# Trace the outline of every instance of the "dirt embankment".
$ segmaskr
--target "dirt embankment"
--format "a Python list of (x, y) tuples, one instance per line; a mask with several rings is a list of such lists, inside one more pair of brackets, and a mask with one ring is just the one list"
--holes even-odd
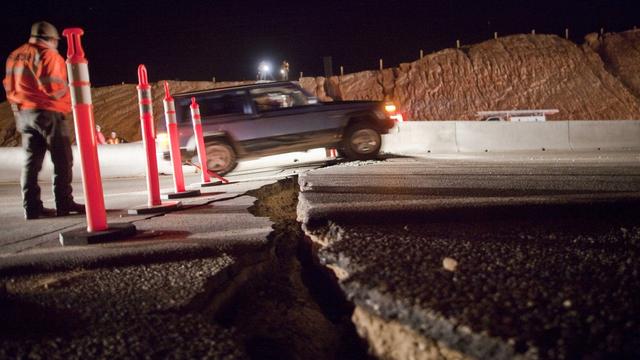
[[(477, 111), (494, 110), (558, 108), (560, 112), (554, 118), (574, 120), (640, 119), (640, 30), (630, 30), (622, 33), (588, 34), (581, 46), (554, 35), (513, 35), (455, 49), (446, 49), (427, 55), (419, 60), (379, 71), (366, 71), (327, 78), (321, 77), (307, 77), (300, 79), (301, 85), (324, 101), (339, 100), (393, 100), (399, 104), (410, 120), (475, 120)], [(139, 125), (136, 87), (132, 83), (92, 89), (96, 122), (102, 126), (105, 134), (114, 131), (129, 141), (141, 140)], [(8, 104), (4, 101), (0, 106), (0, 146), (15, 146), (19, 144), (19, 136)], [(170, 81), (172, 93), (220, 87), (249, 82), (202, 82)], [(161, 82), (153, 84), (152, 89), (156, 122), (163, 121), (162, 99), (164, 93)]]
[(411, 119), (430, 120), (466, 119), (474, 121), (476, 111), (495, 110), (556, 108), (561, 111), (554, 118), (574, 120), (640, 119), (640, 29), (621, 33), (605, 34), (602, 38), (595, 34), (587, 35), (585, 44), (578, 45), (554, 35), (515, 35), (491, 40), (458, 49), (446, 49), (427, 55), (419, 60), (379, 71), (369, 71), (326, 78), (322, 77), (301, 79), (302, 85), (323, 100), (337, 99), (350, 100), (395, 100)]

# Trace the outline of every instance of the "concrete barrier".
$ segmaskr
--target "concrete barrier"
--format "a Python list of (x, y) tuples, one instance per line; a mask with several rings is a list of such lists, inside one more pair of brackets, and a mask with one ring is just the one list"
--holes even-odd
[(24, 155), (22, 147), (6, 147), (0, 149), (0, 162), (2, 169), (0, 172), (0, 181), (4, 182), (19, 179), (20, 174), (20, 170), (23, 164)]
[[(383, 151), (389, 153), (412, 154), (470, 152), (499, 152), (543, 150), (640, 150), (640, 121), (621, 120), (619, 121), (554, 121), (530, 123), (522, 122), (429, 121), (414, 121), (402, 123), (389, 134), (383, 136)], [(103, 178), (144, 176), (146, 167), (144, 149), (140, 142), (123, 144), (98, 146), (98, 154)], [(304, 160), (317, 161), (324, 159), (324, 150), (285, 154), (262, 159), (242, 162), (238, 167), (239, 171), (262, 167), (266, 164), (274, 166), (293, 163)], [(0, 182), (18, 182), (23, 161), (23, 150), (18, 147), (0, 148)], [(73, 145), (74, 160), (74, 179), (80, 179), (80, 169), (78, 149)], [(47, 154), (41, 175), (43, 178), (52, 175), (52, 164)], [(161, 160), (158, 164), (160, 173), (172, 173), (170, 162)], [(189, 167), (184, 167), (185, 173), (194, 170)]]
[(413, 153), (446, 152), (457, 152), (456, 135), (456, 121), (439, 121), (417, 122), (413, 121), (400, 123), (396, 128), (391, 130), (391, 133), (383, 137), (382, 152)]
[(621, 120), (619, 121), (571, 121), (568, 126), (570, 143), (572, 149), (577, 150), (597, 150), (638, 149), (640, 146), (640, 121), (627, 121)]
[[(145, 176), (145, 157), (144, 150), (140, 142), (112, 145), (100, 145), (97, 147), (102, 177), (118, 177), (141, 176)], [(22, 148), (18, 147), (0, 148), (0, 164), (2, 164), (2, 171), (0, 171), (0, 182), (10, 182), (19, 181), (20, 173), (24, 160), (24, 156)], [(81, 172), (78, 149), (78, 146), (72, 146), (72, 150), (74, 159), (73, 174), (74, 180), (81, 180)], [(48, 151), (43, 164), (43, 168), (40, 174), (40, 178), (49, 177), (53, 174), (53, 166)]]
[[(98, 145), (98, 154), (102, 178), (112, 178), (146, 176), (146, 156), (141, 142), (112, 145)], [(249, 171), (255, 169), (262, 169), (266, 167), (279, 167), (302, 163), (326, 160), (325, 149), (314, 149), (304, 152), (298, 152), (276, 155), (253, 160), (241, 161), (234, 172)], [(0, 182), (19, 182), (21, 169), (23, 164), (24, 155), (21, 147), (0, 148)], [(53, 165), (47, 152), (40, 176), (43, 180), (51, 177), (53, 170)], [(79, 157), (77, 146), (72, 146), (74, 157), (73, 175), (75, 180), (81, 180), (81, 175)], [(158, 153), (158, 170), (160, 174), (172, 174), (173, 170), (170, 162), (161, 158)], [(193, 174), (195, 170), (194, 166), (184, 165), (182, 170), (186, 174)]]
[(383, 151), (389, 153), (412, 154), (466, 152), (494, 152), (560, 150), (640, 150), (640, 121), (630, 120), (613, 120), (609, 121), (559, 121), (537, 122), (486, 122), (464, 121), (414, 121), (401, 123), (387, 135), (383, 137)]
[(459, 152), (512, 151), (551, 150), (570, 150), (567, 121), (539, 122), (484, 122), (462, 121), (456, 123), (456, 138)]

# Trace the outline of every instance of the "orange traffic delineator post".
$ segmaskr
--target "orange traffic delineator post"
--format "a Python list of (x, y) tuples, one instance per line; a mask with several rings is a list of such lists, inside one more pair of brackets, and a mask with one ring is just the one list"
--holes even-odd
[[(206, 171), (201, 171), (201, 181), (200, 186), (204, 187), (217, 185), (221, 183), (211, 181), (210, 173), (214, 173), (206, 167), (207, 158), (203, 135), (199, 106), (194, 97), (192, 97), (190, 106), (191, 110), (191, 114), (198, 155), (201, 166), (197, 168), (208, 170)], [(220, 181), (228, 183), (228, 181), (215, 173), (215, 177), (222, 180)]]
[(165, 80), (164, 84), (165, 96), (163, 100), (166, 127), (169, 138), (170, 149), (169, 147), (170, 156), (173, 168), (174, 192), (160, 194), (163, 199), (169, 199), (182, 198), (201, 195), (201, 191), (197, 189), (191, 190), (185, 190), (185, 185), (184, 176), (182, 168), (182, 161), (178, 133), (175, 107), (175, 103), (170, 93), (168, 84)]
[(140, 116), (142, 137), (146, 152), (146, 167), (148, 198), (148, 204), (136, 207), (128, 210), (128, 214), (145, 214), (170, 211), (178, 207), (182, 204), (176, 201), (162, 203), (160, 195), (159, 177), (157, 163), (157, 158), (155, 142), (155, 134), (152, 107), (151, 87), (148, 81), (147, 71), (145, 65), (139, 65), (138, 70), (138, 76), (139, 82), (137, 88), (138, 92)]
[(135, 225), (127, 223), (107, 225), (106, 214), (99, 163), (96, 145), (95, 124), (92, 103), (88, 64), (81, 42), (81, 37), (84, 32), (79, 28), (64, 29), (63, 34), (67, 39), (67, 68), (71, 94), (73, 115), (81, 165), (87, 224), (87, 229), (74, 230), (58, 234), (62, 246), (73, 245), (85, 245), (119, 239), (134, 235), (136, 231)]

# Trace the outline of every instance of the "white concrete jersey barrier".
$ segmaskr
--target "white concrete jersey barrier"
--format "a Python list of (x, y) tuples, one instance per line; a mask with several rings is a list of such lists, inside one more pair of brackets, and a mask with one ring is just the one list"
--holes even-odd
[(459, 152), (509, 151), (530, 150), (569, 150), (569, 140), (567, 122), (460, 122), (456, 124), (456, 139)]
[[(382, 152), (411, 155), (412, 154), (470, 152), (504, 152), (541, 150), (585, 150), (640, 150), (640, 121), (632, 120), (620, 120), (618, 121), (555, 121), (528, 123), (522, 122), (427, 121), (412, 121), (402, 123), (389, 134), (384, 136)], [(122, 144), (97, 146), (102, 178), (145, 176), (146, 163), (144, 150), (141, 142)], [(307, 152), (283, 154), (266, 158), (241, 162), (236, 171), (240, 171), (269, 166), (278, 166), (307, 161), (320, 161), (326, 158), (322, 149)], [(18, 182), (23, 161), (23, 150), (19, 147), (0, 148), (0, 182)], [(81, 173), (77, 146), (72, 146), (75, 160), (73, 170), (75, 180), (80, 179)], [(40, 176), (43, 180), (51, 176), (53, 168), (48, 153)], [(169, 174), (173, 171), (169, 162), (159, 159), (158, 165), (160, 173)], [(185, 173), (193, 171), (193, 167), (184, 167)]]
[(458, 152), (456, 140), (456, 121), (412, 121), (400, 123), (396, 128), (392, 129), (390, 134), (384, 136), (382, 151), (387, 152), (412, 153), (439, 152)]
[[(138, 177), (146, 175), (146, 157), (144, 148), (141, 142), (97, 146), (102, 178)], [(269, 167), (279, 167), (300, 163), (326, 160), (325, 149), (314, 149), (306, 152), (297, 152), (271, 156), (259, 159), (240, 162), (235, 171), (244, 171)], [(24, 155), (21, 147), (0, 148), (0, 182), (19, 182), (21, 169), (23, 164)], [(53, 172), (53, 166), (47, 153), (40, 176), (41, 180), (49, 181)], [(74, 180), (81, 180), (81, 173), (78, 150), (77, 146), (72, 146), (74, 161), (73, 172)], [(171, 163), (163, 159), (158, 153), (158, 170), (160, 174), (172, 174), (173, 170)], [(196, 168), (186, 165), (182, 167), (185, 174), (194, 173)]]
[(569, 124), (569, 133), (570, 145), (573, 150), (593, 150), (638, 149), (640, 141), (640, 121), (617, 121), (613, 124), (609, 121), (571, 121)]
[[(97, 146), (101, 173), (101, 177), (119, 177), (144, 176), (146, 167), (144, 150), (140, 142), (113, 145), (101, 145)], [(24, 155), (21, 147), (0, 148), (0, 162), (2, 169), (0, 172), (0, 182), (15, 182), (19, 181), (20, 173), (24, 160)], [(53, 172), (53, 165), (50, 159), (49, 151), (47, 152), (40, 175), (41, 180), (51, 176)], [(74, 180), (81, 179), (81, 172), (78, 149), (78, 146), (72, 146), (74, 160), (73, 171)]]
[(382, 151), (388, 153), (411, 154), (465, 152), (497, 152), (563, 150), (640, 150), (640, 121), (632, 120), (613, 120), (609, 121), (558, 121), (536, 122), (486, 122), (464, 121), (412, 121), (402, 123), (389, 134), (384, 136)]

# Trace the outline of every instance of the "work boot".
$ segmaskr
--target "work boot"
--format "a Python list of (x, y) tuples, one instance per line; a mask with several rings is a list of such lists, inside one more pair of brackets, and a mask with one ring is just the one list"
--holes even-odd
[(43, 207), (42, 207), (38, 209), (25, 209), (25, 219), (27, 220), (31, 220), (41, 218), (45, 218), (52, 217), (56, 216), (56, 210)]
[(75, 202), (71, 202), (71, 203), (65, 205), (59, 206), (57, 206), (57, 216), (66, 216), (72, 214), (70, 213), (79, 214), (85, 214), (86, 212), (85, 205), (83, 204), (79, 204)]

